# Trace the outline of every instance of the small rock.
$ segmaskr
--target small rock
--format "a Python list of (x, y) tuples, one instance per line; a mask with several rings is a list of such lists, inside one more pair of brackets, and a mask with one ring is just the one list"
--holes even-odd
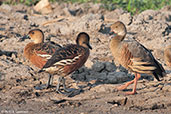
[(38, 27), (39, 25), (33, 22), (31, 24), (30, 22), (30, 27)]
[(88, 68), (91, 68), (93, 64), (93, 63), (89, 58), (84, 65)]
[(95, 77), (99, 80), (106, 80), (107, 78), (107, 73), (106, 72), (102, 72), (100, 73), (96, 73)]
[(123, 106), (127, 104), (128, 100), (128, 98), (126, 97), (115, 97), (115, 100), (111, 101), (109, 101), (106, 103), (113, 104), (115, 106), (123, 105), (121, 106)]
[(105, 64), (101, 62), (97, 62), (92, 66), (92, 70), (97, 71), (95, 72), (100, 72), (105, 69)]
[(80, 74), (73, 74), (72, 77), (74, 80), (85, 81), (86, 80), (86, 76), (89, 74), (86, 72), (84, 72)]
[(122, 72), (111, 72), (107, 75), (107, 79), (106, 83), (113, 83), (114, 84), (126, 81), (127, 79), (128, 81), (128, 75), (127, 77), (126, 73)]
[(75, 16), (79, 15), (83, 12), (81, 8), (77, 8), (79, 9), (68, 9), (68, 11), (69, 11), (71, 15)]
[(17, 54), (12, 52), (11, 51), (11, 56), (14, 60), (15, 59), (17, 58)]
[(171, 7), (170, 5), (166, 5), (168, 6), (164, 6), (161, 10), (162, 11), (169, 11), (170, 13)]
[(119, 67), (115, 70), (118, 72), (123, 72), (128, 73), (128, 70), (123, 67), (124, 66), (119, 65)]
[(160, 105), (156, 104), (156, 103), (152, 105), (151, 110), (160, 109), (164, 108), (164, 104), (160, 104), (162, 105), (158, 104)]
[(119, 20), (119, 14), (114, 11), (110, 12), (109, 12), (104, 15), (104, 20), (108, 22), (108, 21), (111, 22), (115, 22)]
[(41, 12), (43, 14), (47, 14), (52, 12), (52, 8), (51, 5), (48, 0), (42, 0), (40, 1), (34, 6), (34, 10), (38, 12)]
[(85, 72), (85, 68), (83, 67), (80, 68), (76, 71), (78, 71), (77, 74), (81, 74), (81, 73)]
[(21, 79), (16, 79), (17, 84), (18, 83), (21, 82)]
[(105, 85), (99, 85), (94, 87), (90, 90), (92, 91), (99, 92), (97, 93), (104, 92), (107, 93), (105, 92), (110, 92), (111, 90), (112, 89)]
[(162, 90), (171, 92), (171, 85), (165, 85), (162, 89)]
[(35, 92), (36, 97), (39, 97), (41, 95), (37, 92)]
[(119, 83), (122, 82), (127, 81), (129, 78), (126, 74), (125, 72), (115, 72), (116, 77), (117, 75), (117, 80)]
[(65, 99), (61, 99), (59, 100), (52, 100), (54, 104), (59, 104), (67, 101)]
[(26, 20), (28, 20), (28, 15), (24, 15), (23, 19), (24, 18)]
[(113, 83), (111, 84), (119, 83), (117, 81), (117, 77), (115, 76), (115, 72), (110, 72), (107, 76), (106, 83)]
[(108, 62), (106, 62), (105, 65), (106, 65), (106, 69), (108, 72), (112, 72), (116, 70), (116, 65), (112, 63)]
[(87, 81), (96, 80), (102, 80), (102, 81), (106, 79), (106, 72), (104, 72), (98, 73), (92, 70), (91, 72), (90, 70), (88, 75), (86, 75), (86, 79)]
[(130, 25), (132, 22), (132, 17), (130, 13), (125, 13), (122, 15), (120, 15), (119, 20), (123, 22), (125, 23), (123, 24)]
[(99, 31), (101, 27), (101, 26), (103, 23), (103, 16), (99, 14), (95, 14), (89, 13), (86, 15), (82, 16), (82, 17), (77, 19), (77, 21), (73, 21), (70, 26), (69, 31), (70, 31), (69, 33), (73, 32), (72, 31), (76, 32), (85, 31), (85, 32), (90, 31), (88, 32), (94, 31), (92, 32), (96, 31)]
[(12, 6), (11, 8), (10, 6), (6, 4), (2, 4), (1, 7), (1, 8), (10, 12), (12, 10)]

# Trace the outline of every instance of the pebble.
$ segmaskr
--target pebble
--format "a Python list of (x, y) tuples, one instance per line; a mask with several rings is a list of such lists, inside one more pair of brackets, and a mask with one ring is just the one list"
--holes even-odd
[(105, 64), (102, 62), (96, 62), (94, 65), (93, 63), (92, 70), (96, 72), (100, 72), (105, 69)]
[(114, 63), (106, 62), (105, 61), (105, 66), (107, 67), (105, 67), (108, 72), (112, 72), (116, 70), (116, 65)]
[(130, 25), (132, 22), (132, 17), (130, 13), (125, 13), (122, 15), (120, 15), (119, 20), (123, 22), (125, 23), (123, 24)]
[(171, 92), (171, 85), (165, 85), (162, 89), (163, 91), (167, 91)]

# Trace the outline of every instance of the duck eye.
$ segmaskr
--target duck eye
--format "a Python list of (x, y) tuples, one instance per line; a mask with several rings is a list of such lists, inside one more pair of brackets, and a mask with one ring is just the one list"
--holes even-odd
[(34, 34), (34, 32), (30, 33), (33, 34)]

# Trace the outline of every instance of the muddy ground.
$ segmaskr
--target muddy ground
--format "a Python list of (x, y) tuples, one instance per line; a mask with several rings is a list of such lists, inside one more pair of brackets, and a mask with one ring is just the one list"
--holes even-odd
[[(0, 7), (0, 113), (30, 113), (70, 113), (87, 114), (91, 113), (96, 114), (121, 114), (125, 113), (129, 114), (136, 113), (163, 113), (167, 114), (171, 113), (171, 68), (166, 66), (163, 57), (163, 51), (165, 47), (171, 43), (171, 7), (167, 6), (157, 11), (151, 10), (147, 10), (138, 15), (132, 16), (127, 12), (120, 9), (116, 9), (113, 11), (108, 11), (102, 8), (100, 4), (93, 4), (89, 3), (85, 4), (63, 4), (54, 3), (52, 6), (54, 11), (46, 15), (43, 15), (33, 10), (33, 7), (29, 7), (21, 4), (13, 6), (3, 4)], [(21, 37), (28, 33), (28, 31), (35, 28), (40, 28), (45, 32), (46, 41), (50, 40), (62, 45), (70, 43), (75, 43), (75, 38), (78, 33), (83, 31), (88, 33), (91, 38), (90, 42), (93, 48), (93, 49), (87, 62), (84, 66), (77, 71), (66, 78), (67, 87), (72, 88), (80, 88), (82, 89), (81, 93), (69, 97), (55, 93), (55, 86), (48, 89), (41, 90), (37, 90), (33, 87), (41, 83), (46, 83), (48, 78), (48, 73), (36, 73), (39, 69), (35, 67), (27, 60), (23, 56), (23, 50), (25, 45), (31, 41), (29, 39), (22, 42), (17, 42)], [(156, 81), (153, 77), (143, 74), (140, 80), (138, 81), (137, 94), (133, 95), (125, 95), (123, 91), (117, 91), (116, 87), (134, 78), (133, 74), (129, 72), (122, 67), (115, 61), (114, 62), (108, 46), (109, 42), (109, 38), (108, 34), (109, 30), (109, 26), (117, 20), (123, 21), (126, 24), (128, 31), (126, 38), (128, 40), (132, 40), (136, 39), (146, 47), (151, 50), (156, 59), (161, 63), (167, 72), (167, 76), (163, 78), (160, 82)], [(57, 81), (55, 75), (53, 85), (56, 85)], [(130, 91), (133, 89), (131, 85), (126, 91)], [(77, 87), (76, 82), (78, 82)]]

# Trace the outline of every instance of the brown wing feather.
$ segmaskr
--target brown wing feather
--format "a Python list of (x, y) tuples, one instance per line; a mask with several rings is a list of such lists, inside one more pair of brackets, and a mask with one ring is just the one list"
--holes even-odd
[(45, 64), (47, 60), (48, 59), (52, 56), (51, 55), (55, 53), (55, 50), (59, 49), (60, 47), (61, 49), (61, 46), (57, 44), (51, 44), (51, 42), (42, 43), (38, 44), (34, 44), (32, 41), (31, 43), (27, 44), (24, 50), (24, 56), (28, 59), (36, 66), (39, 68), (42, 68)]
[[(126, 68), (134, 72), (143, 73), (152, 73), (152, 72), (155, 68), (156, 67), (152, 64), (153, 63), (148, 61), (148, 59), (146, 62), (146, 60), (141, 57), (143, 56), (137, 55), (134, 53), (139, 53), (138, 51), (140, 50), (137, 50), (137, 52), (133, 52), (137, 49), (133, 50), (129, 50), (131, 49), (129, 44), (125, 43), (123, 44), (122, 45), (121, 54), (120, 61), (121, 65), (122, 65)], [(143, 52), (142, 55), (144, 54)]]
[(30, 60), (36, 67), (41, 68), (44, 66), (47, 61), (47, 59), (34, 55), (33, 54), (30, 58)]
[(36, 53), (39, 57), (39, 55), (44, 55), (45, 54), (50, 55), (54, 54), (57, 49), (61, 48), (61, 46), (57, 44), (53, 44), (50, 42), (45, 42), (47, 43), (42, 43), (34, 45), (33, 50), (34, 48), (35, 55)]
[(126, 68), (134, 72), (141, 73), (149, 74), (154, 75), (157, 80), (159, 80), (159, 76), (163, 77), (165, 75), (165, 71), (161, 64), (157, 63), (159, 62), (155, 60), (155, 59), (150, 51), (142, 45), (137, 42), (124, 42), (119, 45), (123, 48), (121, 48), (120, 63), (120, 64), (124, 66)]
[(129, 69), (129, 67), (127, 66), (132, 65), (131, 57), (132, 58), (133, 57), (131, 53), (128, 49), (128, 45), (126, 44), (127, 45), (123, 45), (121, 52), (121, 55), (120, 62), (125, 68)]
[[(56, 51), (54, 55), (53, 55), (51, 59), (50, 58), (44, 66), (42, 70), (44, 70), (52, 73), (55, 74), (55, 73), (63, 75), (64, 73), (65, 75), (69, 74), (79, 68), (84, 64), (87, 59), (89, 55), (89, 50), (81, 46), (77, 45), (68, 45)], [(63, 68), (59, 70), (59, 66), (60, 67), (63, 66)]]

